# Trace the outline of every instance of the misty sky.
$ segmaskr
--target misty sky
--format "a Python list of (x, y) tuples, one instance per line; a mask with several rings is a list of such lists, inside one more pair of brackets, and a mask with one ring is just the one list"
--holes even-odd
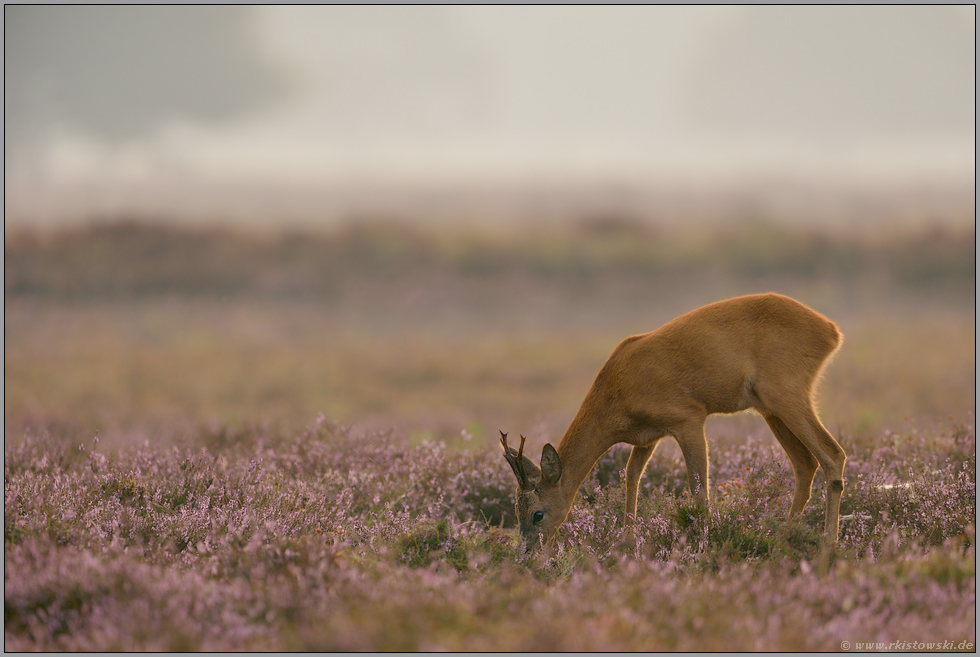
[(9, 7), (5, 8), (5, 175), (9, 193), (22, 181), (256, 180), (309, 183), (350, 179), (447, 180), (518, 179), (525, 176), (620, 176), (638, 180), (666, 176), (785, 174), (842, 176), (975, 175), (975, 8), (969, 7), (78, 7)]

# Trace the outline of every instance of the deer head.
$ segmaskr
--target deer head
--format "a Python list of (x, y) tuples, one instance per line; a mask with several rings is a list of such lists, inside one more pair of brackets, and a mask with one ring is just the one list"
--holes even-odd
[(559, 486), (562, 472), (562, 464), (555, 448), (550, 444), (546, 444), (543, 449), (540, 468), (522, 454), (526, 438), (522, 434), (520, 447), (516, 451), (507, 445), (507, 434), (501, 431), (501, 442), (505, 458), (513, 470), (518, 482), (516, 493), (516, 510), (521, 536), (527, 551), (551, 540), (567, 514)]

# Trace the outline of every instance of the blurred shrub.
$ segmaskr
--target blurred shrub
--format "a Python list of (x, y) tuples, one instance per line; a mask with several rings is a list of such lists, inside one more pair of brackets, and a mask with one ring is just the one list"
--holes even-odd
[(181, 227), (133, 220), (67, 229), (43, 237), (26, 231), (5, 235), (5, 295), (65, 298), (125, 298), (162, 295), (215, 296), (259, 295), (331, 297), (363, 281), (396, 282), (405, 277), (473, 280), (518, 275), (549, 280), (574, 280), (630, 276), (653, 280), (697, 276), (735, 277), (750, 281), (768, 277), (852, 279), (863, 276), (884, 277), (902, 286), (972, 285), (975, 269), (975, 230), (931, 227), (918, 233), (883, 237), (875, 240), (823, 233), (814, 229), (750, 223), (704, 233), (682, 232), (663, 233), (645, 225), (625, 220), (605, 219), (562, 228), (535, 228), (511, 235), (415, 228), (394, 222), (365, 221), (328, 233), (283, 232), (274, 236), (260, 236), (226, 229)]

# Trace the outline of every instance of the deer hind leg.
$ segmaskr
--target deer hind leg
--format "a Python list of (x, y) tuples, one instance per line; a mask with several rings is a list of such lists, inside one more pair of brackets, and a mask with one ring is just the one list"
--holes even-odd
[(765, 415), (765, 419), (780, 444), (789, 457), (795, 476), (795, 487), (794, 498), (788, 515), (792, 517), (802, 512), (811, 495), (812, 483), (818, 466), (818, 462), (811, 452), (779, 418), (773, 415)]
[(839, 534), (839, 517), (840, 501), (843, 490), (843, 471), (846, 460), (845, 451), (820, 422), (808, 400), (805, 405), (791, 409), (787, 412), (774, 409), (778, 417), (811, 453), (817, 459), (826, 477), (826, 503), (825, 532), (832, 542), (836, 542)]
[(693, 496), (707, 504), (709, 500), (708, 489), (708, 448), (704, 432), (704, 418), (700, 418), (700, 422), (693, 422), (686, 424), (673, 434), (678, 443), (684, 456), (688, 472), (690, 489)]
[(639, 482), (646, 467), (659, 441), (655, 441), (648, 445), (638, 445), (633, 447), (626, 467), (626, 523), (630, 523), (630, 518), (636, 515)]

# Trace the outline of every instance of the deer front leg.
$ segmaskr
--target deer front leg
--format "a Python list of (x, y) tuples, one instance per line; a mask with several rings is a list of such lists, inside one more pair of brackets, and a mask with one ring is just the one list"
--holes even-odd
[(708, 486), (708, 447), (704, 432), (704, 418), (700, 417), (699, 421), (687, 423), (674, 434), (684, 456), (688, 472), (689, 483), (692, 496), (707, 505), (709, 501)]
[(658, 441), (654, 442), (648, 445), (638, 445), (633, 447), (626, 467), (626, 524), (631, 524), (631, 518), (635, 518), (637, 506), (639, 482), (648, 463), (654, 451)]

